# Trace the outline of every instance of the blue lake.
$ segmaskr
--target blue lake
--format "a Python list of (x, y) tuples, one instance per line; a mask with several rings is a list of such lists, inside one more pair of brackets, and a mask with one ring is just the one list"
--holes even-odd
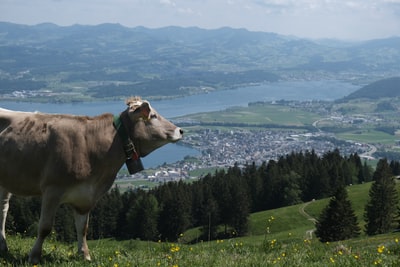
[[(269, 83), (255, 86), (243, 87), (231, 90), (219, 91), (167, 100), (151, 101), (152, 106), (161, 114), (167, 118), (171, 118), (196, 113), (222, 110), (234, 106), (247, 106), (249, 102), (263, 101), (286, 100), (326, 100), (330, 101), (344, 97), (360, 88), (360, 86), (334, 80), (323, 80), (321, 81), (288, 81), (273, 83)], [(40, 103), (13, 102), (9, 101), (0, 101), (0, 107), (8, 109), (24, 111), (37, 111), (51, 113), (66, 113), (80, 115), (96, 115), (107, 112), (117, 114), (126, 108), (123, 101), (105, 101), (82, 103), (58, 104), (48, 103), (44, 104)], [(199, 152), (193, 149), (173, 144), (169, 144), (157, 150), (142, 160), (145, 167), (154, 167), (164, 163), (172, 163), (181, 160), (187, 155), (197, 155)], [(136, 94), (132, 91), (132, 95)]]

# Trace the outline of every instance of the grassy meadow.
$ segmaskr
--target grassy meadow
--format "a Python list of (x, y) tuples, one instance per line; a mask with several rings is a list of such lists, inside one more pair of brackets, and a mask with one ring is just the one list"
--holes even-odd
[(258, 124), (278, 124), (284, 126), (301, 126), (310, 125), (315, 121), (321, 118), (319, 115), (309, 112), (287, 106), (270, 104), (264, 104), (266, 105), (243, 107), (233, 107), (223, 111), (200, 113), (189, 115), (191, 119), (204, 122), (214, 122), (237, 123), (244, 123), (257, 125)]
[[(92, 262), (84, 262), (76, 252), (76, 243), (68, 244), (57, 242), (52, 234), (45, 242), (42, 263), (38, 266), (109, 266), (113, 267), (132, 266), (163, 266), (167, 267), (192, 266), (322, 266), (400, 266), (400, 233), (392, 233), (370, 237), (363, 234), (357, 238), (344, 241), (329, 243), (321, 243), (307, 232), (314, 228), (313, 222), (308, 217), (318, 215), (329, 201), (325, 199), (278, 209), (255, 213), (250, 216), (249, 236), (222, 240), (193, 242), (198, 236), (198, 229), (192, 229), (182, 234), (176, 242), (153, 242), (134, 240), (119, 241), (110, 239), (89, 240), (92, 258)], [(27, 256), (35, 239), (18, 236), (8, 236), (8, 243), (10, 251), (0, 259), (0, 266), (33, 266), (27, 262)], [(349, 196), (359, 217), (360, 227), (364, 226), (362, 219), (363, 209), (368, 197), (370, 183), (348, 187)]]

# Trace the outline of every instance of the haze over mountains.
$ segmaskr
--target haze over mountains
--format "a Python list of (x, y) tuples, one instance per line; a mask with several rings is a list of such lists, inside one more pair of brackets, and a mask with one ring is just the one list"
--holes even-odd
[(60, 92), (69, 94), (72, 98), (75, 93), (93, 98), (106, 98), (130, 95), (133, 89), (137, 94), (144, 96), (179, 96), (254, 83), (271, 82), (279, 80), (298, 79), (310, 80), (331, 79), (341, 79), (364, 84), (387, 77), (398, 76), (400, 72), (400, 37), (353, 43), (345, 43), (334, 41), (315, 42), (308, 40), (262, 32), (252, 32), (242, 29), (223, 28), (215, 30), (207, 30), (196, 28), (169, 27), (157, 29), (150, 29), (142, 27), (129, 28), (116, 24), (103, 24), (95, 26), (86, 26), (78, 25), (62, 27), (49, 23), (31, 26), (0, 22), (0, 95), (11, 94), (16, 91), (43, 92), (48, 93)]

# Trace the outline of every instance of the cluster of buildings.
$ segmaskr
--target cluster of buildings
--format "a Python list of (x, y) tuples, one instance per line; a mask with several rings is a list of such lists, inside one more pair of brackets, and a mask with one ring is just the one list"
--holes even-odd
[(133, 175), (134, 179), (144, 180), (158, 184), (170, 181), (176, 181), (193, 178), (189, 176), (190, 171), (202, 169), (208, 170), (211, 168), (225, 168), (233, 166), (236, 163), (240, 165), (250, 164), (254, 163), (259, 165), (272, 159), (276, 160), (280, 157), (295, 152), (304, 152), (313, 150), (318, 155), (322, 155), (337, 148), (341, 154), (346, 155), (357, 153), (361, 155), (368, 153), (371, 149), (370, 145), (353, 142), (337, 140), (332, 134), (324, 132), (298, 132), (291, 130), (244, 130), (242, 129), (225, 131), (221, 130), (205, 129), (188, 135), (180, 142), (201, 151), (200, 155), (192, 159), (178, 162), (159, 168), (153, 174), (140, 173)]
[(317, 155), (322, 155), (337, 148), (342, 154), (346, 155), (354, 153), (362, 154), (367, 152), (371, 148), (364, 144), (346, 141), (339, 141), (330, 133), (319, 132), (309, 133), (311, 132), (301, 133), (293, 131), (277, 130), (233, 130), (229, 131), (211, 130), (205, 130), (186, 137), (183, 142), (201, 151), (202, 153), (197, 162), (193, 162), (190, 167), (186, 162), (184, 167), (191, 169), (213, 167), (229, 167), (236, 163), (241, 164), (254, 164), (259, 165), (272, 159), (276, 159), (282, 156), (295, 152), (304, 152), (314, 150)]

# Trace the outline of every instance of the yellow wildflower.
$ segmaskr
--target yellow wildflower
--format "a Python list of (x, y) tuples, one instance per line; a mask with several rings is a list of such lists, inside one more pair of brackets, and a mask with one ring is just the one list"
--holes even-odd
[(172, 253), (177, 252), (181, 249), (180, 248), (179, 246), (173, 246), (173, 248), (172, 246), (170, 250)]
[(378, 253), (383, 253), (385, 249), (385, 246), (383, 245), (379, 246), (377, 249)]

